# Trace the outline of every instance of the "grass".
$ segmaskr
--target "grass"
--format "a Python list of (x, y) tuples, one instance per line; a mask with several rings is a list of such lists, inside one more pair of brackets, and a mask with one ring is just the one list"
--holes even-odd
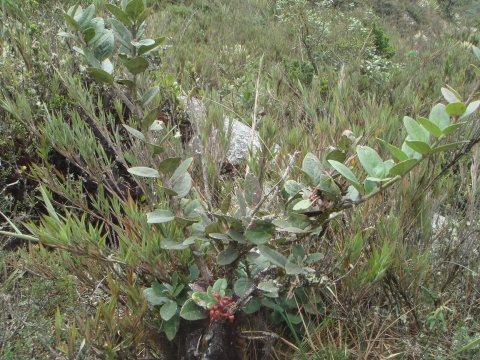
[[(171, 73), (187, 94), (190, 90), (207, 105), (207, 115), (200, 127), (205, 147), (225, 149), (224, 141), (208, 137), (214, 124), (222, 124), (225, 114), (250, 124), (254, 119), (268, 149), (279, 143), (280, 150), (276, 157), (263, 150), (264, 162), (251, 161), (248, 165), (256, 175), (266, 171), (266, 185), (277, 182), (288, 161), (288, 154), (313, 152), (321, 157), (327, 147), (338, 143), (344, 130), (352, 130), (362, 144), (373, 146), (383, 155), (388, 154), (375, 140), (376, 136), (396, 145), (404, 138), (400, 124), (403, 116), (426, 116), (433, 105), (441, 100), (440, 87), (450, 84), (466, 99), (477, 76), (469, 65), (476, 59), (461, 41), (474, 39), (460, 26), (446, 21), (436, 6), (421, 7), (415, 2), (374, 2), (325, 10), (309, 23), (301, 20), (307, 8), (294, 9), (299, 15), (284, 21), (286, 14), (275, 1), (255, 0), (239, 2), (194, 0), (178, 2), (157, 2), (148, 30), (152, 37), (167, 36), (154, 80), (162, 85), (162, 76)], [(271, 320), (262, 320), (285, 340), (273, 351), (277, 358), (348, 359), (361, 358), (438, 359), (478, 338), (477, 275), (479, 271), (475, 225), (478, 218), (478, 149), (451, 168), (450, 172), (430, 187), (421, 170), (414, 172), (395, 189), (347, 213), (329, 226), (320, 242), (307, 245), (326, 256), (319, 272), (329, 281), (320, 291), (326, 314), (301, 318), (313, 327), (307, 337), (295, 332), (295, 327), (275, 326)], [(80, 260), (61, 251), (48, 251), (32, 246), (27, 250), (3, 254), (0, 294), (2, 298), (0, 357), (8, 359), (36, 359), (66, 357), (93, 358), (114, 352), (119, 342), (128, 347), (131, 339), (121, 338), (117, 334), (130, 334), (132, 326), (121, 313), (129, 307), (115, 303), (115, 287), (104, 278), (119, 269)], [(47, 131), (81, 120), (70, 117), (74, 99), (54, 73), (52, 65), (67, 73), (78, 73), (78, 58), (53, 36), (64, 25), (55, 3), (43, 5), (28, 0), (24, 9), (44, 14), (25, 28), (3, 27), (17, 42), (2, 41), (2, 49), (8, 49), (1, 80), (10, 94), (23, 93), (40, 128), (45, 114), (37, 101), (65, 115)], [(82, 215), (81, 208), (106, 219), (105, 226), (117, 227), (105, 214), (82, 203), (82, 177), (72, 171), (54, 192), (77, 194), (66, 201), (56, 195), (54, 202), (72, 207), (72, 213)], [(222, 164), (213, 154), (207, 158), (207, 183), (211, 184), (218, 205), (242, 180), (221, 175)], [(142, 212), (133, 206), (115, 213), (121, 214), (124, 238), (141, 239), (131, 247), (142, 253), (148, 232), (145, 224), (139, 225)], [(373, 39), (368, 37), (374, 21), (388, 36), (396, 55), (369, 67), (377, 59), (367, 54), (375, 51)], [(160, 276), (168, 266), (183, 267), (190, 258), (171, 258), (155, 248), (152, 256), (142, 260), (142, 266)], [(147, 324), (137, 355), (161, 353), (151, 318), (140, 310), (137, 317)], [(371, 254), (385, 247), (390, 262), (384, 280), (373, 281)], [(35, 140), (43, 156), (30, 153), (34, 165), (54, 159), (53, 151), (40, 138)], [(52, 185), (55, 169), (39, 167), (26, 173)], [(43, 208), (32, 203), (33, 193), (25, 193), (27, 217), (37, 221)], [(427, 174), (436, 174), (452, 157), (447, 154), (433, 162), (422, 164)], [(433, 234), (430, 220), (434, 213), (444, 215), (450, 225)], [(20, 202), (7, 208), (6, 196), (0, 209), (20, 223)], [(12, 170), (24, 169), (16, 164), (12, 142), (2, 141)], [(23, 138), (14, 120), (1, 133)], [(354, 239), (358, 232), (364, 233), (361, 254), (356, 253)], [(468, 359), (478, 356), (478, 349), (472, 348), (458, 357)], [(471, 4), (459, 4), (460, 21), (469, 21), (464, 13)], [(41, 49), (58, 55), (47, 65)], [(401, 15), (406, 10), (418, 23), (411, 26)], [(320, 23), (330, 28), (330, 33), (315, 33)], [(81, 126), (77, 128), (79, 149), (83, 140)], [(138, 288), (152, 282), (150, 278), (134, 284)], [(262, 348), (263, 342), (252, 340), (252, 347)], [(197, 164), (198, 183), (205, 181)], [(295, 168), (292, 176), (300, 180), (302, 174)], [(10, 174), (2, 174), (4, 189)], [(303, 38), (306, 30), (317, 35)], [(101, 88), (95, 87), (96, 94), (105, 94)], [(94, 98), (89, 101), (103, 110)], [(257, 114), (252, 113), (257, 99)], [(133, 292), (127, 302), (138, 296)], [(110, 118), (106, 126), (115, 126)], [(241, 166), (236, 173), (243, 177)], [(388, 11), (396, 16), (383, 16)]]

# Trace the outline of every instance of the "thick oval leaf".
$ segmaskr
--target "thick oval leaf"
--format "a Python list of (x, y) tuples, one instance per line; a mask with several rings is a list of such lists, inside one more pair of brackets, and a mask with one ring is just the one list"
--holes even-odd
[(127, 4), (125, 8), (125, 12), (129, 17), (131, 20), (135, 21), (138, 19), (145, 9), (145, 5), (143, 1), (144, 0), (132, 0), (127, 3)]
[(480, 49), (475, 46), (472, 46), (472, 49), (475, 55), (480, 62)]
[(324, 255), (320, 253), (315, 253), (307, 255), (305, 262), (306, 264), (310, 264), (314, 262), (322, 260), (324, 257)]
[(187, 196), (190, 191), (192, 187), (192, 179), (189, 173), (185, 172), (173, 185), (173, 190), (177, 193), (176, 198), (183, 198)]
[(436, 104), (432, 109), (429, 115), (429, 120), (435, 124), (442, 130), (449, 125), (450, 121), (450, 116), (447, 114), (445, 105), (441, 104)]
[(451, 103), (446, 106), (446, 111), (448, 115), (457, 119), (465, 113), (467, 108), (465, 104), (461, 102), (457, 102), (455, 103)]
[(139, 139), (143, 141), (145, 141), (146, 140), (144, 134), (137, 130), (127, 125), (123, 124), (123, 126), (130, 134)]
[(170, 180), (171, 183), (173, 184), (187, 171), (191, 164), (193, 160), (193, 158), (188, 158), (182, 162), (177, 168), (173, 174)]
[[(141, 99), (141, 103), (144, 107), (150, 103), (155, 97), (159, 92), (159, 88), (158, 86), (154, 86), (146, 91), (143, 95)], [(147, 62), (147, 68), (148, 66), (148, 60)]]
[(147, 223), (164, 223), (168, 222), (173, 221), (175, 217), (173, 213), (171, 211), (167, 210), (156, 210), (153, 212), (147, 213)]
[(193, 301), (198, 305), (204, 308), (206, 308), (208, 303), (210, 302), (210, 299), (207, 293), (205, 292), (194, 292), (191, 296)]
[(152, 39), (145, 39), (139, 40), (133, 39), (131, 43), (132, 43), (133, 46), (137, 47), (144, 46), (148, 46), (153, 44), (156, 42)]
[(151, 168), (145, 167), (134, 167), (127, 169), (128, 172), (134, 175), (145, 177), (159, 177), (159, 172), (156, 170)]
[[(179, 226), (183, 228), (186, 227), (193, 225), (195, 223), (199, 222), (200, 220), (187, 219), (175, 216), (174, 220)], [(193, 241), (190, 242), (193, 243)], [(183, 242), (184, 244), (186, 243), (184, 242)]]
[(127, 14), (119, 8), (113, 5), (109, 4), (105, 4), (105, 8), (109, 11), (118, 19), (125, 25), (130, 28), (133, 24), (130, 20)]
[(142, 123), (142, 125), (141, 125), (143, 129), (146, 129), (150, 127), (156, 119), (158, 115), (158, 109), (155, 109), (151, 111), (143, 118)]
[(245, 278), (241, 278), (237, 280), (234, 285), (234, 292), (239, 296), (241, 296), (254, 285), (254, 282), (250, 279)]
[(171, 319), (175, 314), (177, 310), (178, 306), (176, 302), (172, 300), (170, 300), (170, 301), (166, 303), (161, 307), (160, 312), (160, 316), (161, 316), (163, 320), (167, 321)]
[(444, 128), (442, 132), (444, 135), (448, 135), (450, 134), (457, 129), (467, 123), (465, 122), (459, 122), (461, 123), (456, 123), (451, 125)]
[(274, 265), (284, 268), (287, 262), (287, 259), (281, 254), (273, 250), (269, 247), (265, 245), (260, 245), (259, 244), (258, 249), (263, 256)]
[(286, 231), (292, 233), (304, 234), (309, 233), (312, 231), (310, 230), (304, 230), (299, 228), (284, 220), (280, 219), (272, 220), (272, 224), (279, 228), (280, 231)]
[(82, 37), (85, 42), (85, 43), (89, 43), (95, 36), (95, 30), (91, 27), (87, 28), (82, 32)]
[(144, 22), (149, 15), (153, 9), (153, 6), (150, 7), (144, 10), (137, 20), (136, 24), (139, 26)]
[(75, 19), (66, 13), (64, 13), (62, 14), (67, 23), (74, 29), (76, 30), (80, 30), (80, 25), (74, 20)]
[(283, 188), (284, 191), (291, 197), (297, 195), (304, 187), (303, 185), (293, 180), (287, 180), (284, 185)]
[(116, 82), (123, 85), (130, 87), (132, 87), (132, 88), (136, 86), (136, 83), (131, 80), (125, 79), (117, 79)]
[(354, 186), (359, 192), (359, 193), (363, 195), (364, 191), (363, 187), (360, 184), (358, 180), (351, 170), (348, 168), (343, 164), (337, 161), (333, 160), (328, 160), (328, 161), (333, 168), (338, 172)]
[(142, 57), (138, 57), (131, 60), (125, 64), (126, 67), (131, 74), (135, 75), (139, 74), (143, 72), (148, 68), (149, 64), (147, 60)]
[(163, 153), (165, 150), (165, 149), (158, 145), (149, 143), (145, 143), (145, 145), (150, 152), (150, 153), (154, 155)]
[(441, 90), (442, 94), (448, 103), (452, 103), (461, 102), (461, 101), (453, 92), (446, 88), (442, 87)]
[(341, 194), (341, 190), (339, 188), (336, 184), (333, 178), (328, 175), (324, 174), (320, 176), (319, 182), (316, 187), (318, 189), (331, 200), (336, 201), (338, 200)]
[(229, 210), (231, 204), (232, 198), (231, 194), (228, 194), (223, 200), (221, 204), (220, 209), (222, 213), (223, 214), (227, 214)]
[(398, 175), (402, 176), (409, 172), (418, 162), (416, 159), (409, 159), (407, 160), (399, 163), (394, 166), (390, 169), (390, 174), (394, 175)]
[(261, 307), (261, 301), (260, 299), (256, 297), (252, 297), (242, 309), (246, 314), (251, 314), (257, 312)]
[[(421, 158), (422, 156), (422, 155), (411, 148), (407, 145), (406, 141), (404, 141), (404, 143), (402, 145), (402, 151), (407, 155), (409, 159), (412, 158), (417, 159), (417, 160)], [(412, 140), (408, 135), (406, 139), (407, 140)]]
[(327, 156), (326, 154), (325, 160), (332, 160), (342, 163), (346, 160), (346, 155), (344, 152), (332, 147), (331, 147), (326, 151), (328, 151)]
[(74, 17), (74, 19), (80, 27), (81, 29), (85, 29), (90, 21), (92, 20), (94, 15), (95, 15), (95, 6), (92, 4), (86, 8), (83, 12), (77, 12)]
[(133, 49), (133, 47), (131, 43), (132, 39), (132, 35), (128, 28), (122, 23), (114, 18), (110, 18), (109, 20), (112, 25), (112, 28), (114, 32), (116, 38), (119, 43), (129, 50)]
[(97, 17), (92, 19), (88, 25), (89, 28), (93, 28), (95, 32), (95, 35), (90, 41), (91, 44), (95, 44), (95, 43), (102, 35), (105, 29), (104, 19), (100, 17)]
[(180, 241), (178, 242), (170, 239), (166, 239), (160, 242), (160, 246), (162, 249), (173, 250), (184, 250), (189, 248), (189, 245), (183, 244), (184, 243)]
[(391, 153), (394, 157), (400, 161), (404, 161), (408, 159), (409, 158), (407, 154), (406, 154), (400, 149), (394, 146), (379, 138), (376, 139), (383, 144)]
[(159, 305), (161, 305), (169, 301), (169, 298), (165, 296), (160, 296), (155, 292), (153, 288), (148, 288), (143, 291), (143, 293), (148, 302), (154, 306)]
[(180, 323), (181, 320), (179, 315), (174, 315), (171, 319), (167, 321), (163, 321), (163, 325), (162, 326), (166, 336), (169, 341), (172, 341), (175, 337), (175, 336), (179, 329)]
[(442, 131), (440, 129), (436, 124), (425, 118), (421, 117), (417, 118), (418, 122), (431, 134), (436, 137), (440, 137), (442, 135)]
[(137, 52), (138, 56), (140, 56), (149, 52), (160, 46), (163, 43), (165, 39), (165, 37), (163, 37), (155, 39), (154, 44), (150, 45), (144, 46), (139, 47)]
[(480, 105), (480, 100), (479, 100), (471, 102), (468, 106), (465, 112), (459, 119), (460, 120), (469, 116), (476, 111), (477, 111)]
[(87, 69), (92, 77), (98, 82), (101, 83), (106, 83), (110, 84), (114, 82), (114, 79), (112, 75), (111, 75), (107, 72), (101, 69), (94, 67), (89, 67)]
[(178, 194), (176, 192), (171, 189), (164, 187), (159, 186), (159, 188), (158, 186), (159, 191), (163, 191), (166, 195), (173, 196), (177, 196)]
[(357, 146), (357, 153), (360, 161), (365, 170), (369, 175), (373, 177), (384, 178), (386, 174), (384, 167), (384, 163), (383, 161), (375, 150), (367, 146)]
[(163, 173), (168, 173), (176, 169), (179, 165), (181, 161), (181, 158), (176, 157), (174, 158), (169, 158), (165, 159), (161, 162), (159, 166), (159, 170)]
[(293, 206), (293, 210), (295, 211), (299, 211), (307, 209), (311, 206), (313, 202), (310, 200), (305, 199), (298, 202)]
[(428, 144), (421, 141), (409, 140), (405, 140), (406, 144), (411, 148), (417, 152), (423, 155), (429, 154), (431, 150), (430, 146)]
[(213, 286), (213, 290), (218, 291), (216, 292), (220, 293), (226, 289), (228, 284), (226, 279), (222, 278), (217, 280), (216, 280)]
[(224, 266), (230, 264), (235, 261), (238, 257), (239, 256), (238, 251), (232, 248), (227, 248), (219, 253), (217, 257), (217, 263), (220, 265)]
[(304, 268), (297, 265), (293, 263), (289, 262), (287, 262), (285, 266), (285, 271), (286, 269), (287, 274), (294, 275), (305, 273), (305, 272)]
[(84, 45), (82, 45), (82, 53), (90, 64), (94, 67), (96, 68), (100, 68), (101, 67), (101, 63), (100, 62), (90, 50)]
[(190, 321), (199, 320), (207, 318), (207, 311), (203, 308), (197, 305), (192, 299), (188, 299), (182, 307), (182, 308), (180, 312), (180, 316), (185, 319)]
[(458, 142), (452, 143), (437, 147), (431, 150), (431, 154), (435, 154), (438, 153), (445, 151), (447, 151), (465, 143), (467, 143), (470, 141), (461, 141), (463, 142)]
[(429, 134), (427, 130), (421, 126), (413, 119), (411, 117), (405, 116), (404, 119), (404, 124), (408, 134), (410, 136), (411, 140), (415, 140), (424, 142), (428, 144), (429, 142)]
[(97, 59), (101, 62), (108, 58), (113, 52), (114, 46), (114, 36), (112, 30), (105, 30), (100, 38), (96, 41), (94, 50), (94, 54)]
[[(265, 292), (265, 296), (270, 297), (278, 297), (278, 294), (279, 288), (276, 286), (271, 282), (270, 282), (264, 281), (266, 282), (260, 282), (257, 287), (258, 289), (264, 292)], [(280, 308), (283, 310), (281, 307)]]
[(302, 163), (302, 171), (304, 172), (310, 177), (311, 183), (313, 186), (317, 186), (320, 181), (320, 176), (325, 173), (324, 172), (322, 168), (320, 160), (314, 155), (310, 153), (307, 153)]
[(113, 65), (109, 59), (108, 58), (104, 60), (101, 65), (102, 66), (102, 70), (106, 71), (107, 73), (112, 74), (113, 72)]
[(264, 244), (268, 242), (270, 238), (274, 235), (274, 226), (271, 221), (265, 220), (254, 220), (250, 226), (245, 233), (245, 237), (252, 243), (256, 245)]

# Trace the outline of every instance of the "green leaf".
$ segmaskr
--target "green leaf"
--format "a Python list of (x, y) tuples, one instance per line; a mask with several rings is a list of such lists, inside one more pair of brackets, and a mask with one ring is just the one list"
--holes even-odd
[(101, 37), (105, 29), (104, 19), (100, 17), (95, 17), (97, 18), (92, 19), (88, 25), (89, 27), (94, 29), (95, 33), (95, 36), (91, 39), (90, 43), (93, 44)]
[(307, 255), (307, 256), (304, 261), (305, 261), (306, 264), (310, 264), (314, 262), (322, 260), (324, 257), (324, 255), (320, 253), (314, 253)]
[(293, 206), (293, 210), (295, 211), (299, 211), (304, 210), (310, 208), (313, 202), (310, 200), (305, 199), (298, 202)]
[(442, 135), (442, 131), (440, 129), (436, 124), (425, 118), (421, 117), (417, 118), (418, 122), (431, 134), (436, 137), (440, 137)]
[(278, 294), (279, 288), (274, 285), (273, 283), (269, 282), (260, 282), (257, 287), (260, 290), (266, 293), (265, 295), (269, 297), (278, 297)]
[(65, 32), (60, 32), (56, 35), (58, 36), (65, 37), (65, 38), (69, 38), (74, 39), (78, 44), (78, 39), (75, 35)]
[(148, 129), (153, 123), (156, 119), (158, 115), (158, 109), (156, 108), (151, 111), (142, 119), (142, 123), (141, 125), (143, 129)]
[(141, 57), (138, 57), (131, 60), (125, 64), (126, 67), (131, 74), (135, 75), (139, 74), (143, 72), (148, 68), (149, 64), (149, 63), (145, 58)]
[(87, 27), (88, 23), (92, 20), (94, 15), (95, 15), (95, 7), (92, 3), (91, 5), (81, 12), (77, 14), (75, 14), (74, 19), (77, 23), (81, 29), (83, 29)]
[(177, 332), (178, 332), (180, 325), (180, 320), (181, 320), (179, 315), (175, 314), (171, 319), (167, 321), (163, 321), (163, 329), (168, 340), (171, 341), (175, 338)]
[(117, 83), (127, 86), (132, 88), (136, 86), (136, 83), (134, 81), (126, 79), (117, 79), (116, 82)]
[(114, 46), (114, 36), (112, 30), (105, 30), (100, 38), (96, 41), (94, 51), (95, 57), (101, 62), (108, 58), (113, 52)]
[(409, 140), (405, 140), (406, 144), (411, 148), (417, 152), (423, 155), (429, 154), (431, 150), (430, 146), (426, 143), (422, 141)]
[(367, 194), (374, 190), (376, 187), (376, 183), (367, 179), (364, 182), (364, 187), (365, 191)]
[(85, 42), (88, 43), (95, 37), (95, 30), (91, 27), (87, 28), (82, 32), (82, 37)]
[(100, 62), (95, 56), (86, 46), (82, 45), (82, 53), (90, 64), (94, 67), (96, 68), (100, 68), (101, 67), (101, 63)]
[(460, 122), (451, 125), (444, 128), (442, 132), (444, 135), (448, 135), (450, 134), (458, 128), (467, 123), (465, 122)]
[(386, 174), (383, 161), (375, 150), (367, 146), (357, 146), (357, 153), (360, 161), (365, 170), (369, 175), (373, 177), (384, 178)]
[(259, 244), (258, 249), (263, 256), (269, 261), (273, 264), (280, 267), (285, 268), (286, 262), (287, 264), (287, 259), (281, 254), (273, 250), (269, 247), (265, 245), (260, 245)]
[(282, 307), (271, 300), (267, 298), (263, 298), (261, 301), (261, 304), (266, 307), (279, 312), (283, 312), (284, 310)]
[(145, 167), (133, 167), (127, 169), (128, 172), (134, 175), (145, 177), (153, 177), (158, 178), (159, 176), (159, 172), (156, 170), (151, 168)]
[(304, 268), (297, 265), (293, 263), (289, 262), (287, 262), (285, 266), (286, 273), (292, 275), (296, 275), (300, 274), (305, 273), (305, 272)]
[(144, 10), (139, 17), (136, 22), (137, 26), (140, 26), (146, 19), (149, 15), (153, 9), (153, 6)]
[[(404, 141), (404, 143), (402, 145), (402, 151), (407, 155), (409, 159), (412, 158), (419, 160), (422, 156), (421, 154), (415, 151), (407, 145), (406, 141)], [(413, 140), (409, 137), (411, 136), (407, 136), (406, 140)]]
[(245, 199), (247, 203), (249, 206), (253, 207), (261, 200), (262, 192), (259, 181), (258, 180), (253, 174), (249, 173), (247, 173), (244, 186), (245, 188)]
[(348, 168), (343, 164), (337, 161), (333, 160), (328, 160), (331, 166), (347, 180), (357, 189), (359, 193), (363, 195), (364, 194), (364, 190), (362, 186), (360, 184), (358, 180), (351, 170)]
[(222, 294), (222, 290), (223, 292), (227, 287), (228, 284), (226, 279), (221, 278), (221, 279), (216, 280), (213, 286), (213, 290), (217, 291), (218, 293)]
[(113, 65), (109, 59), (108, 58), (104, 60), (103, 59), (101, 66), (102, 66), (102, 70), (106, 71), (107, 73), (112, 74), (113, 72)]
[(187, 219), (175, 216), (174, 220), (179, 226), (183, 228), (193, 225), (195, 223), (197, 223), (201, 220), (197, 220)]
[(252, 297), (242, 309), (246, 314), (251, 314), (257, 312), (261, 307), (261, 303), (260, 299), (256, 297)]
[(412, 140), (420, 141), (424, 142), (428, 144), (429, 142), (429, 134), (427, 130), (421, 126), (413, 119), (411, 117), (405, 116), (404, 119), (404, 125), (406, 129), (408, 134)]
[(146, 288), (148, 289), (144, 289), (143, 293), (148, 302), (154, 306), (159, 305), (161, 305), (169, 301), (169, 298), (165, 296), (161, 296), (155, 292), (153, 288)]
[(163, 160), (158, 167), (161, 172), (165, 174), (170, 172), (177, 168), (178, 168), (179, 165), (181, 161), (181, 158), (176, 157), (174, 158), (168, 158)]
[(302, 234), (310, 233), (312, 231), (307, 231), (299, 228), (284, 220), (280, 219), (272, 220), (272, 224), (280, 228), (281, 231), (286, 231), (291, 233), (295, 233)]
[(114, 18), (110, 18), (109, 20), (112, 25), (112, 28), (114, 32), (116, 38), (119, 42), (121, 44), (127, 49), (131, 52), (131, 51), (133, 47), (131, 43), (132, 39), (132, 35), (128, 28), (122, 23)]
[(206, 308), (208, 304), (210, 301), (210, 299), (207, 293), (205, 292), (194, 292), (191, 296), (193, 301), (198, 305), (204, 308)]
[(408, 159), (409, 157), (400, 149), (394, 146), (379, 138), (376, 139), (383, 144), (391, 153), (392, 155), (400, 161), (404, 161)]
[(171, 211), (167, 210), (156, 210), (153, 212), (147, 213), (147, 223), (151, 224), (154, 223), (164, 223), (173, 221), (175, 217), (173, 213)]
[(189, 245), (185, 245), (182, 241), (175, 241), (171, 239), (165, 239), (160, 242), (160, 246), (162, 249), (173, 250), (184, 250), (189, 248)]
[(453, 92), (446, 88), (442, 87), (441, 90), (442, 94), (448, 103), (452, 103), (461, 102), (461, 101)]
[(182, 162), (177, 168), (173, 174), (170, 180), (170, 181), (173, 185), (184, 173), (186, 173), (191, 164), (193, 160), (193, 158), (188, 158)]
[(161, 307), (160, 312), (160, 316), (161, 316), (163, 320), (167, 321), (171, 319), (175, 314), (178, 306), (176, 302), (172, 300), (170, 300), (170, 301), (166, 303)]
[[(141, 99), (141, 103), (143, 107), (144, 107), (150, 103), (155, 97), (159, 92), (159, 88), (158, 86), (154, 86), (147, 90), (143, 95)], [(148, 65), (148, 60), (147, 62), (147, 67)]]
[(471, 102), (468, 106), (465, 112), (459, 119), (460, 120), (469, 116), (476, 111), (477, 111), (480, 105), (480, 100), (479, 100)]
[(417, 163), (418, 161), (415, 159), (409, 159), (404, 161), (397, 164), (390, 169), (390, 174), (394, 175), (398, 175), (402, 176), (409, 172)]
[(204, 308), (198, 306), (192, 299), (188, 299), (182, 307), (181, 311), (180, 312), (180, 316), (185, 319), (191, 321), (204, 319), (208, 317), (208, 315)]
[(462, 142), (457, 142), (444, 145), (437, 147), (431, 150), (431, 154), (434, 154), (449, 150), (454, 148), (458, 146), (470, 142), (468, 141), (460, 141)]
[(239, 296), (241, 296), (254, 285), (254, 282), (251, 280), (247, 278), (241, 278), (237, 280), (234, 285), (234, 292)]
[(200, 274), (200, 272), (198, 267), (195, 263), (194, 265), (190, 266), (189, 271), (190, 273), (188, 277), (187, 278), (188, 281), (191, 282), (197, 279)]
[(102, 83), (106, 83), (110, 84), (114, 82), (114, 79), (112, 75), (105, 71), (95, 67), (90, 67), (86, 69), (88, 70), (90, 74), (97, 82)]
[(304, 187), (303, 185), (293, 180), (287, 180), (284, 185), (283, 188), (286, 193), (291, 197), (292, 197), (298, 194)]
[(463, 115), (466, 111), (467, 108), (465, 104), (461, 102), (457, 102), (455, 103), (451, 103), (446, 106), (446, 110), (447, 114), (451, 116), (451, 117), (458, 118)]
[(267, 220), (254, 220), (245, 233), (245, 237), (252, 243), (256, 245), (264, 244), (268, 242), (270, 238), (274, 235), (274, 226), (271, 221)]
[(192, 187), (192, 179), (189, 173), (187, 172), (186, 172), (179, 178), (173, 184), (173, 190), (177, 193), (176, 198), (182, 198), (187, 196), (190, 191)]
[(140, 16), (145, 9), (145, 6), (143, 0), (132, 0), (127, 3), (127, 4), (125, 8), (125, 12), (131, 20), (136, 21)]
[(429, 120), (437, 125), (437, 127), (441, 129), (442, 130), (449, 125), (450, 121), (450, 116), (447, 114), (445, 105), (441, 104), (436, 104), (432, 109), (429, 116)]
[(238, 251), (232, 248), (227, 248), (219, 253), (217, 257), (217, 264), (220, 265), (224, 266), (230, 264), (236, 260), (239, 256), (239, 255)]
[(333, 179), (333, 178), (328, 175), (324, 174), (322, 174), (316, 187), (318, 189), (331, 200), (336, 201), (340, 197), (341, 193), (341, 191)]
[(302, 169), (310, 178), (311, 182), (313, 186), (317, 186), (320, 181), (320, 176), (325, 173), (324, 172), (322, 168), (320, 160), (314, 155), (310, 153), (308, 153), (305, 157), (302, 163)]
[(342, 151), (339, 150), (332, 147), (331, 147), (326, 151), (329, 151), (324, 159), (328, 161), (331, 160), (332, 160), (342, 163), (346, 160), (346, 154)]
[(165, 150), (161, 146), (154, 144), (149, 143), (145, 143), (146, 148), (149, 150), (152, 155), (160, 154), (164, 152)]
[(133, 24), (130, 20), (127, 14), (119, 8), (113, 5), (109, 4), (105, 4), (105, 8), (110, 12), (126, 26), (129, 27), (133, 26)]
[(135, 39), (131, 42), (133, 46), (137, 47), (144, 46), (148, 46), (153, 44), (156, 42), (152, 39), (144, 39), (136, 41)]
[(139, 47), (137, 52), (139, 56), (140, 56), (149, 52), (160, 46), (164, 41), (166, 37), (163, 37), (155, 39), (154, 44), (142, 46)]
[(159, 191), (163, 191), (166, 194), (170, 196), (176, 196), (178, 195), (174, 190), (164, 187), (159, 186)]
[(123, 126), (130, 134), (139, 139), (143, 141), (145, 141), (146, 140), (144, 134), (137, 130), (127, 125), (123, 124)]

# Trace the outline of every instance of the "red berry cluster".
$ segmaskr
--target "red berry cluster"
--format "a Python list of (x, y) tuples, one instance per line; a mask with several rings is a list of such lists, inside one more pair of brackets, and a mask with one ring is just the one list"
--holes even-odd
[(234, 316), (231, 307), (236, 304), (231, 298), (227, 296), (223, 297), (216, 291), (214, 297), (220, 302), (217, 304), (213, 304), (211, 307), (209, 312), (210, 316), (210, 323), (212, 323), (216, 320), (221, 321), (225, 320), (228, 318), (230, 322), (234, 322)]

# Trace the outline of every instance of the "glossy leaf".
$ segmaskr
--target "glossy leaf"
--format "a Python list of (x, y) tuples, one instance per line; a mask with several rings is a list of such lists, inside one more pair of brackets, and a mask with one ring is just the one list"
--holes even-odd
[(188, 299), (182, 307), (182, 308), (180, 312), (180, 316), (185, 319), (191, 321), (204, 319), (208, 317), (207, 313), (205, 309), (197, 305), (192, 299)]
[(265, 245), (260, 245), (259, 244), (258, 249), (263, 256), (274, 265), (284, 268), (287, 262), (287, 259), (280, 253), (273, 250), (269, 247)]
[(409, 172), (418, 162), (416, 159), (409, 159), (407, 160), (399, 163), (392, 167), (389, 172), (393, 175), (398, 175), (402, 176)]
[(271, 221), (265, 220), (254, 220), (244, 234), (247, 239), (252, 243), (256, 245), (264, 244), (268, 242), (270, 238), (274, 235), (274, 226)]
[(333, 160), (328, 160), (328, 161), (333, 168), (338, 172), (356, 188), (359, 192), (359, 193), (363, 195), (364, 191), (363, 187), (360, 184), (358, 180), (351, 170), (343, 164), (337, 161)]
[[(143, 95), (141, 99), (141, 103), (143, 107), (144, 107), (150, 103), (155, 97), (159, 92), (159, 88), (158, 86), (154, 86), (147, 90)], [(147, 63), (148, 65), (148, 60)]]
[(451, 116), (451, 117), (458, 118), (463, 115), (466, 111), (466, 109), (467, 109), (465, 104), (461, 102), (457, 102), (455, 103), (451, 103), (446, 106), (446, 110), (447, 114)]
[(224, 266), (230, 264), (236, 260), (239, 256), (239, 255), (238, 251), (232, 248), (227, 248), (219, 253), (217, 257), (217, 264), (220, 265)]
[(406, 144), (411, 148), (417, 152), (423, 155), (429, 154), (431, 150), (430, 146), (426, 143), (422, 141), (409, 140), (405, 140)]
[(86, 69), (90, 74), (97, 82), (102, 83), (106, 83), (110, 84), (114, 82), (114, 79), (112, 75), (111, 75), (107, 72), (101, 69), (94, 67), (90, 67)]
[(172, 300), (170, 300), (161, 307), (160, 312), (160, 316), (161, 316), (163, 320), (167, 321), (171, 319), (175, 314), (177, 310), (178, 306), (176, 302)]
[(133, 26), (133, 24), (126, 13), (124, 11), (117, 7), (113, 5), (109, 4), (105, 4), (105, 8), (109, 11), (119, 20), (126, 26), (129, 27)]
[(442, 131), (441, 130), (436, 124), (425, 118), (421, 117), (417, 118), (417, 120), (420, 124), (422, 126), (432, 135), (436, 137), (440, 137), (442, 135)]
[(173, 213), (171, 211), (167, 210), (162, 210), (158, 209), (153, 212), (147, 213), (147, 223), (151, 224), (154, 223), (165, 223), (173, 221), (175, 217)]

